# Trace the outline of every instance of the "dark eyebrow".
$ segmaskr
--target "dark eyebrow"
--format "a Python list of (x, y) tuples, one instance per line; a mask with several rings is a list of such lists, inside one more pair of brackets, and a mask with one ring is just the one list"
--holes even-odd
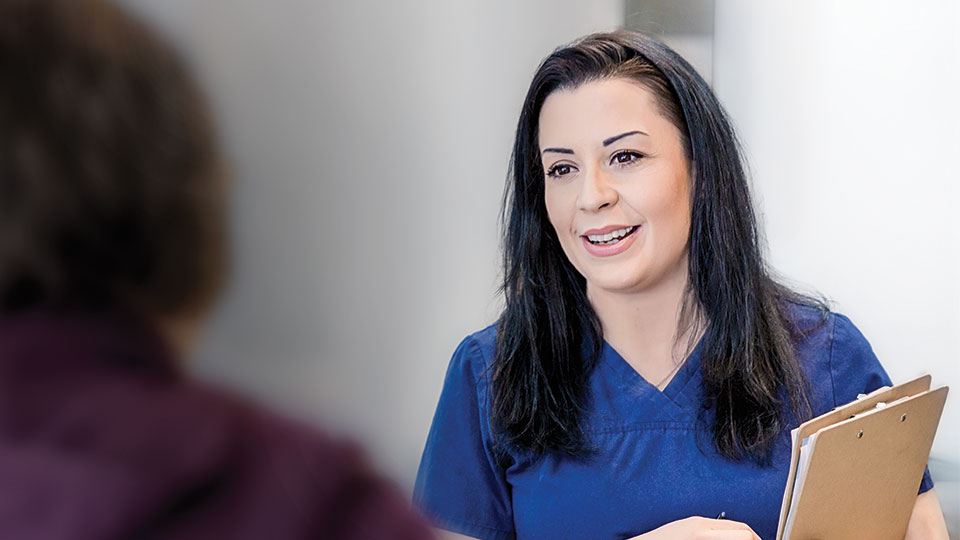
[(548, 148), (543, 150), (541, 153), (553, 152), (557, 153), (574, 155), (574, 151), (570, 149), (564, 148)]
[(602, 141), (602, 145), (605, 147), (625, 137), (638, 134), (648, 136), (648, 134), (642, 131), (634, 130), (635, 131), (626, 132), (609, 138)]
[[(617, 135), (606, 139), (602, 141), (602, 145), (605, 147), (623, 138), (633, 135), (641, 135), (650, 136), (646, 133), (638, 130), (634, 130)], [(575, 151), (565, 148), (547, 148), (542, 150), (541, 154), (551, 152), (573, 155)]]

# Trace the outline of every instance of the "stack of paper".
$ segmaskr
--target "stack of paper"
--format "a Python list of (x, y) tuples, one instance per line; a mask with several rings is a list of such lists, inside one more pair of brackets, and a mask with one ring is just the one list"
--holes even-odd
[(792, 432), (791, 468), (784, 494), (777, 540), (903, 540), (948, 391), (946, 387), (930, 390), (931, 379), (928, 375), (892, 388), (886, 387), (805, 423)]

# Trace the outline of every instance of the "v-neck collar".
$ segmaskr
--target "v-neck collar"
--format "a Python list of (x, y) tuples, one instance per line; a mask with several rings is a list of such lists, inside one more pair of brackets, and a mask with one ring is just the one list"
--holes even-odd
[(604, 339), (601, 356), (603, 360), (618, 376), (625, 392), (630, 395), (642, 395), (650, 399), (661, 403), (673, 413), (681, 413), (689, 410), (690, 406), (697, 401), (696, 389), (690, 389), (692, 381), (699, 372), (703, 339), (701, 338), (665, 388), (661, 390), (652, 383), (648, 381), (627, 362), (625, 358), (618, 352)]

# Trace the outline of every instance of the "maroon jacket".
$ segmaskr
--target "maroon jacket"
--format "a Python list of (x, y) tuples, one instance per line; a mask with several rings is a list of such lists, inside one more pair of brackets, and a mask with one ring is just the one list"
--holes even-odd
[(0, 538), (61, 540), (133, 538), (216, 539), (431, 539), (429, 531), (408, 511), (402, 498), (367, 466), (357, 448), (330, 440), (307, 428), (272, 415), (231, 396), (183, 378), (171, 350), (137, 318), (116, 314), (75, 317), (38, 314), (15, 317), (0, 315)]

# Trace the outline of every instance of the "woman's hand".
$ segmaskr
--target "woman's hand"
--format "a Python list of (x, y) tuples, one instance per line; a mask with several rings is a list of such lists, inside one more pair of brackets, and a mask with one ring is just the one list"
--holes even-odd
[(648, 533), (635, 537), (629, 540), (761, 540), (759, 536), (746, 524), (734, 521), (699, 517), (691, 517), (669, 523)]

